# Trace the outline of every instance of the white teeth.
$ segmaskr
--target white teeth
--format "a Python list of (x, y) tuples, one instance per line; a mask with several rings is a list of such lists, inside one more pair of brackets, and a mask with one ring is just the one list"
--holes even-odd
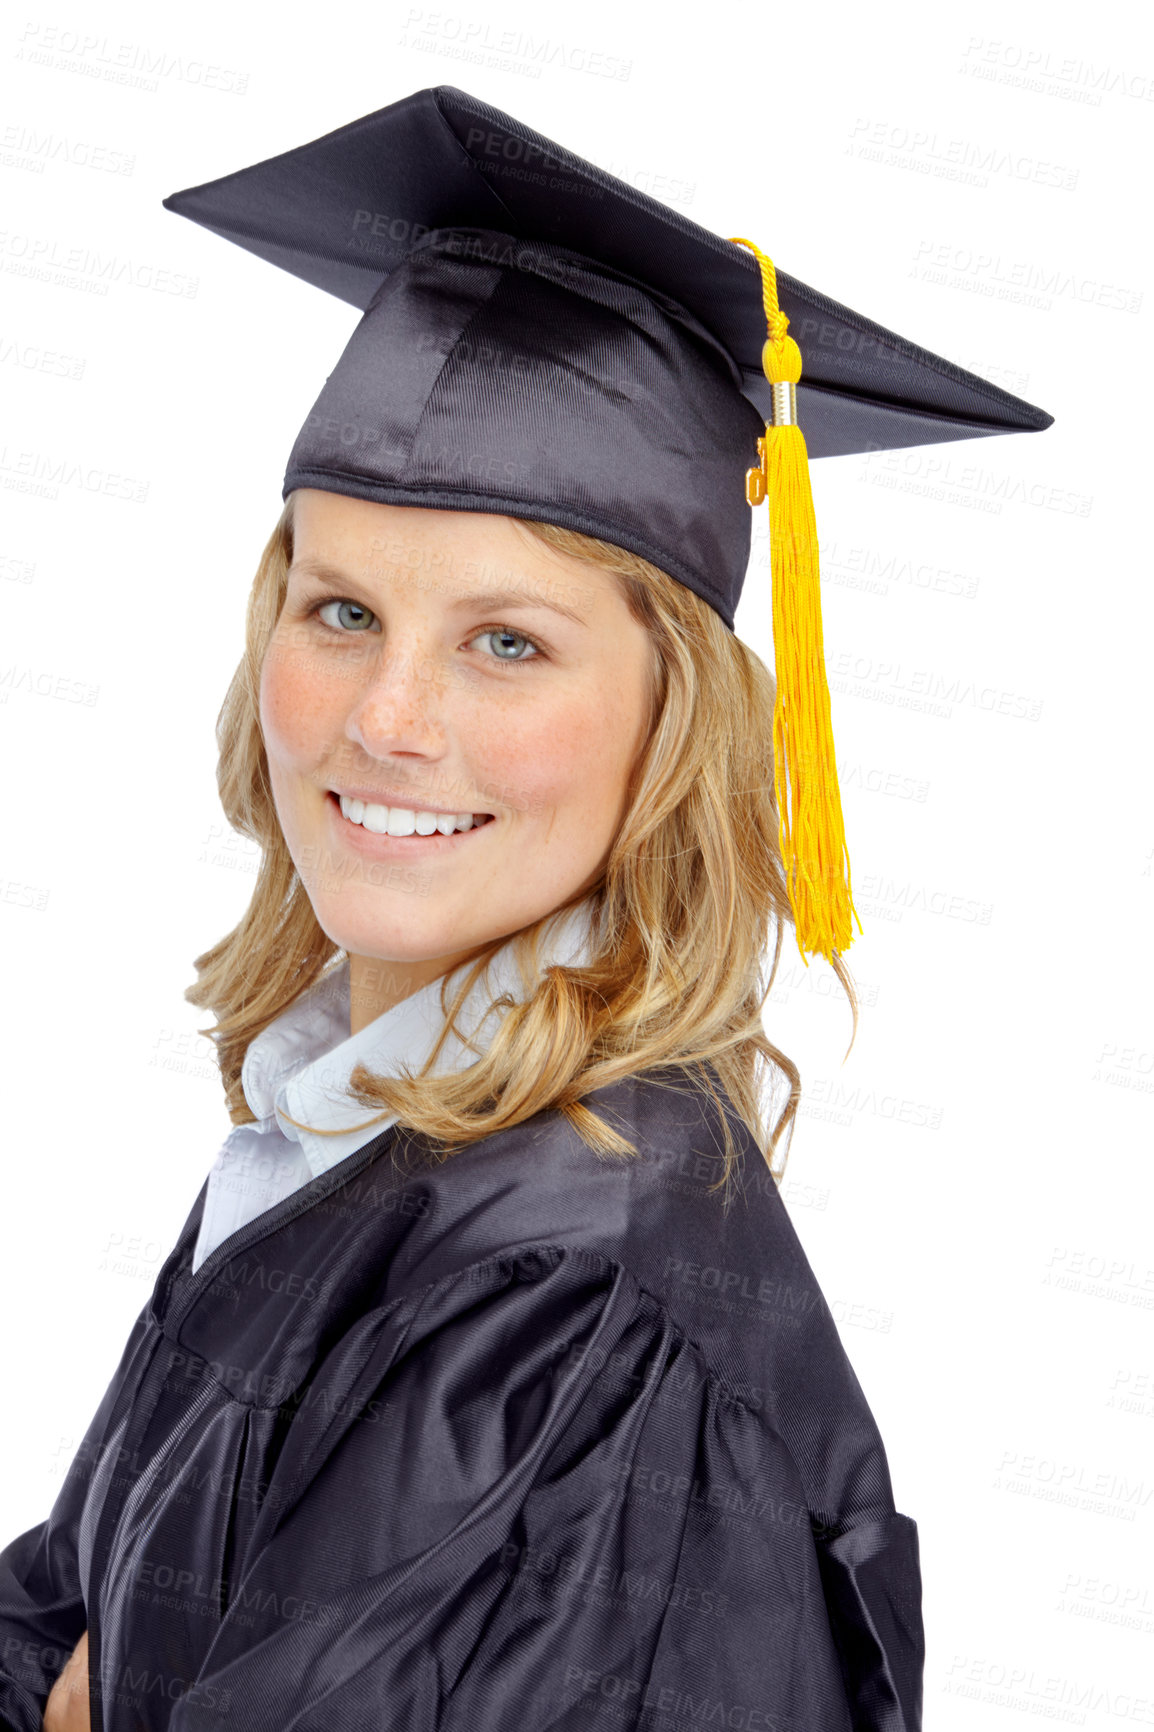
[(437, 813), (430, 810), (419, 810), (387, 807), (344, 796), (339, 796), (341, 811), (346, 818), (373, 833), (401, 837), (416, 834), (426, 836), (438, 832), (443, 835), (470, 829), (475, 825), (472, 813)]

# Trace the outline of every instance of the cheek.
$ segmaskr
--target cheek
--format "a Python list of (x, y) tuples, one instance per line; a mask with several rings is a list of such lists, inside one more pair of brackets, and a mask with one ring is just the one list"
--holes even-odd
[(588, 692), (545, 705), (530, 705), (501, 719), (495, 717), (476, 728), (474, 770), (479, 784), (527, 821), (543, 824), (553, 839), (584, 837), (596, 848), (603, 846), (602, 832), (615, 823), (635, 749), (639, 720), (617, 692), (607, 690), (591, 702)]
[(308, 658), (286, 649), (274, 640), (265, 659), (260, 682), (259, 715), (270, 764), (277, 760), (307, 762), (323, 741), (331, 716), (332, 695), (327, 684), (309, 664)]

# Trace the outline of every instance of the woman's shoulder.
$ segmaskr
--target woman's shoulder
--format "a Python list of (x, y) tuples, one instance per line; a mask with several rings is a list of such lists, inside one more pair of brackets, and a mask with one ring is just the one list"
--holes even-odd
[(791, 1229), (762, 1149), (718, 1083), (712, 1090), (686, 1067), (669, 1065), (631, 1075), (585, 1096), (580, 1104), (632, 1147), (632, 1152), (606, 1153), (591, 1146), (563, 1112), (551, 1108), (443, 1158), (420, 1142), (399, 1138), (392, 1162), (394, 1172), (428, 1191), (426, 1227), (430, 1237), (458, 1238), (471, 1258), (487, 1245), (494, 1255), (504, 1248), (534, 1244), (569, 1246), (651, 1269), (653, 1259), (713, 1262), (727, 1248), (742, 1243), (762, 1261), (768, 1235)]
[[(816, 1350), (837, 1362), (824, 1368), (847, 1401), (856, 1401), (856, 1387), (825, 1300), (761, 1148), (719, 1085), (712, 1091), (681, 1066), (635, 1074), (583, 1098), (586, 1106), (633, 1145), (637, 1153), (608, 1155), (594, 1151), (560, 1111), (544, 1112), (424, 1169), (418, 1184), (425, 1198), (421, 1221), (395, 1250), (389, 1284), (393, 1294), (524, 1253), (566, 1253), (617, 1268), (660, 1306), (677, 1330), (697, 1346), (722, 1383), (758, 1408), (770, 1404), (774, 1380), (803, 1374), (804, 1360)], [(727, 1172), (722, 1113), (728, 1121), (733, 1156)]]

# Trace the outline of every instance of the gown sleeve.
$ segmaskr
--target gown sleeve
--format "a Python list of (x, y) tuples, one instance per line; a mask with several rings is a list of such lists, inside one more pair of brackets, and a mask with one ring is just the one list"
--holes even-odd
[(915, 1524), (889, 1509), (858, 1517), (844, 1532), (815, 1531), (797, 1466), (773, 1422), (717, 1377), (656, 1295), (613, 1259), (570, 1246), (536, 1245), (482, 1260), (366, 1314), (315, 1371), (307, 1395), (324, 1424), (291, 1425), (276, 1464), (277, 1496), (265, 1500), (196, 1683), (173, 1709), (170, 1732), (221, 1732), (221, 1718), (253, 1732), (603, 1732), (603, 1728), (795, 1732), (920, 1732), (922, 1635), (918, 1600), (901, 1587), (917, 1564)]
[(88, 1624), (83, 1587), (91, 1535), (85, 1529), (85, 1507), (94, 1467), (112, 1449), (124, 1420), (125, 1392), (135, 1387), (134, 1365), (141, 1352), (148, 1328), (148, 1306), (137, 1317), (117, 1368), (75, 1454), (48, 1518), (13, 1539), (0, 1553), (0, 1732), (41, 1732), (46, 1697)]

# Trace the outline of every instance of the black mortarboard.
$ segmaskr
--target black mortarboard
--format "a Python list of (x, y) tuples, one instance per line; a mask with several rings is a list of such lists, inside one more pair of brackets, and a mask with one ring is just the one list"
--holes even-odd
[(775, 269), (753, 243), (723, 239), (459, 89), (429, 88), (272, 159), (167, 197), (163, 205), (365, 311), (292, 447), (282, 493), (304, 486), (382, 502), (492, 512), (547, 521), (597, 536), (643, 556), (704, 598), (732, 628), (750, 551), (749, 506), (769, 495), (778, 694), (774, 749), (782, 843), (800, 947), (831, 955), (849, 945), (851, 904), (825, 679), (816, 552), (806, 458), (1044, 429), (1052, 416), (884, 329)]

